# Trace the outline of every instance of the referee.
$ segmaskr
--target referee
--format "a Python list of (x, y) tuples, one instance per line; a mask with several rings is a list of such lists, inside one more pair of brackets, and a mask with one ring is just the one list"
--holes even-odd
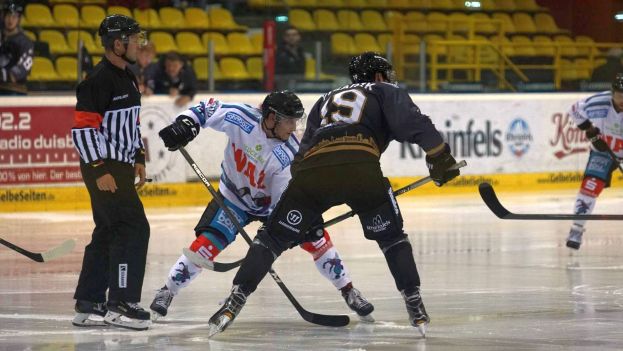
[[(81, 272), (75, 294), (77, 314), (72, 323), (77, 326), (86, 326), (108, 324), (138, 330), (148, 329), (150, 314), (139, 306), (144, 275), (150, 227), (136, 189), (145, 183), (145, 159), (144, 146), (141, 139), (139, 115), (141, 104), (137, 80), (127, 66), (135, 62), (139, 46), (144, 44), (144, 34), (136, 21), (131, 18), (120, 15), (110, 15), (102, 21), (99, 31), (106, 54), (82, 83), (78, 85), (76, 92), (77, 100), (72, 131), (73, 140), (81, 160), (80, 164), (82, 176), (90, 196), (95, 227), (90, 244), (86, 246)], [(135, 188), (135, 177), (140, 177)]]

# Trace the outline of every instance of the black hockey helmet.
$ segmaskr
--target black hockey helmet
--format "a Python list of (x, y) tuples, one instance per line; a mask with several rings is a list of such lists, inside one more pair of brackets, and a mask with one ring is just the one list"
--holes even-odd
[(623, 92), (623, 73), (617, 73), (616, 77), (615, 78), (612, 83), (612, 91), (614, 91)]
[(261, 105), (262, 115), (263, 119), (268, 117), (269, 113), (274, 112), (278, 121), (281, 119), (299, 119), (305, 116), (304, 108), (300, 100), (297, 95), (290, 91), (284, 90), (286, 91), (279, 91), (268, 94)]
[(349, 72), (352, 83), (356, 83), (375, 82), (375, 73), (381, 73), (387, 82), (395, 83), (395, 72), (390, 62), (385, 58), (379, 54), (374, 52), (364, 52), (363, 54), (353, 57), (349, 64)]
[(22, 15), (24, 11), (24, 2), (20, 0), (5, 0), (2, 5), (1, 9), (3, 15), (7, 13), (17, 13), (21, 15)]
[(105, 17), (101, 23), (99, 28), (98, 33), (101, 38), (102, 44), (105, 48), (111, 47), (115, 39), (120, 39), (124, 44), (128, 44), (128, 39), (130, 35), (138, 33), (143, 33), (138, 22), (131, 18), (123, 15), (115, 14)]

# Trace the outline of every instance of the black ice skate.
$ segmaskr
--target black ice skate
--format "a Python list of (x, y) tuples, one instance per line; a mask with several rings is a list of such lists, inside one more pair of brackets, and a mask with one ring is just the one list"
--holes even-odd
[(417, 286), (415, 290), (411, 291), (403, 290), (401, 292), (406, 304), (406, 308), (408, 312), (409, 316), (409, 320), (412, 326), (416, 327), (423, 337), (425, 337), (427, 327), (430, 321), (430, 319), (425, 309), (425, 307), (422, 301), (419, 289)]
[(136, 303), (120, 301), (107, 301), (108, 312), (104, 318), (104, 322), (110, 325), (136, 330), (148, 330), (150, 323), (150, 313), (146, 311)]
[(582, 241), (582, 237), (585, 230), (583, 227), (580, 227), (574, 224), (570, 230), (566, 243), (566, 246), (572, 249), (579, 250)]
[(243, 307), (246, 302), (246, 296), (239, 286), (234, 285), (229, 296), (225, 301), (222, 307), (209, 319), (209, 332), (208, 339), (214, 335), (223, 331), (232, 323)]
[(342, 292), (342, 295), (347, 304), (350, 309), (357, 313), (360, 319), (365, 322), (374, 322), (374, 319), (371, 314), (374, 310), (374, 306), (369, 302), (363, 296), (360, 291), (355, 288), (351, 288), (348, 292)]
[(167, 315), (168, 309), (173, 299), (173, 295), (166, 285), (157, 291), (153, 301), (150, 306), (150, 309), (155, 312), (152, 316), (155, 321), (160, 317), (163, 317)]
[(99, 303), (82, 300), (77, 300), (75, 306), (76, 315), (72, 321), (72, 325), (80, 327), (97, 327), (106, 326), (104, 321), (104, 317), (107, 313), (106, 303), (103, 302)]

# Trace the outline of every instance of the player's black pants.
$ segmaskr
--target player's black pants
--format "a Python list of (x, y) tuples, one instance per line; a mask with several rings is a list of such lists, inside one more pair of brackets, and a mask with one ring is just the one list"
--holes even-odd
[(91, 199), (91, 204), (95, 226), (90, 244), (86, 246), (81, 273), (74, 297), (76, 299), (98, 302), (106, 302), (106, 290), (108, 289), (108, 300), (135, 302), (140, 302), (148, 245), (150, 228), (141, 202), (134, 185), (134, 167), (129, 164), (115, 161), (107, 160), (106, 166), (114, 178), (118, 188), (115, 193), (101, 191), (97, 188), (96, 181), (85, 165), (81, 164), (82, 175)]
[(295, 174), (266, 223), (265, 229), (259, 232), (234, 280), (234, 285), (240, 285), (246, 293), (252, 293), (268, 271), (272, 263), (281, 253), (305, 240), (305, 232), (322, 221), (322, 214), (331, 207), (345, 203), (358, 214), (366, 237), (377, 242), (384, 253), (399, 290), (411, 288), (421, 285), (419, 279), (411, 247), (402, 229), (402, 219), (392, 194), (391, 188), (382, 174), (378, 160), (374, 161), (299, 169)]

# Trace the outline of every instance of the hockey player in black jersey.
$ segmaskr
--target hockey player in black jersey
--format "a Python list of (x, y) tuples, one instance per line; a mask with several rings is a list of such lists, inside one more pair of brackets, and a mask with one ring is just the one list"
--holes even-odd
[(275, 260), (281, 253), (305, 240), (313, 240), (314, 227), (321, 225), (323, 212), (336, 205), (347, 204), (358, 214), (366, 238), (377, 242), (384, 255), (397, 287), (405, 301), (410, 323), (424, 335), (429, 321), (420, 293), (420, 281), (408, 236), (404, 233), (402, 217), (388, 180), (382, 175), (379, 159), (391, 140), (418, 144), (427, 153), (426, 162), (432, 179), (439, 187), (459, 175), (459, 170), (447, 170), (456, 163), (448, 146), (429, 118), (421, 113), (406, 91), (395, 85), (393, 68), (387, 60), (378, 54), (367, 52), (352, 59), (349, 66), (350, 77), (353, 83), (327, 93), (318, 100), (309, 114), (307, 128), (292, 167), (293, 177), (269, 218), (264, 228), (259, 231), (234, 279), (231, 293), (221, 309), (210, 318), (210, 336), (222, 331), (234, 320), (244, 306), (247, 298), (257, 287)]
[(18, 0), (7, 0), (2, 4), (1, 11), (2, 17), (0, 21), (0, 95), (22, 95), (26, 93), (26, 84), (27, 77), (31, 69), (33, 60), (33, 43), (21, 30), (20, 23), (24, 8), (23, 2)]

